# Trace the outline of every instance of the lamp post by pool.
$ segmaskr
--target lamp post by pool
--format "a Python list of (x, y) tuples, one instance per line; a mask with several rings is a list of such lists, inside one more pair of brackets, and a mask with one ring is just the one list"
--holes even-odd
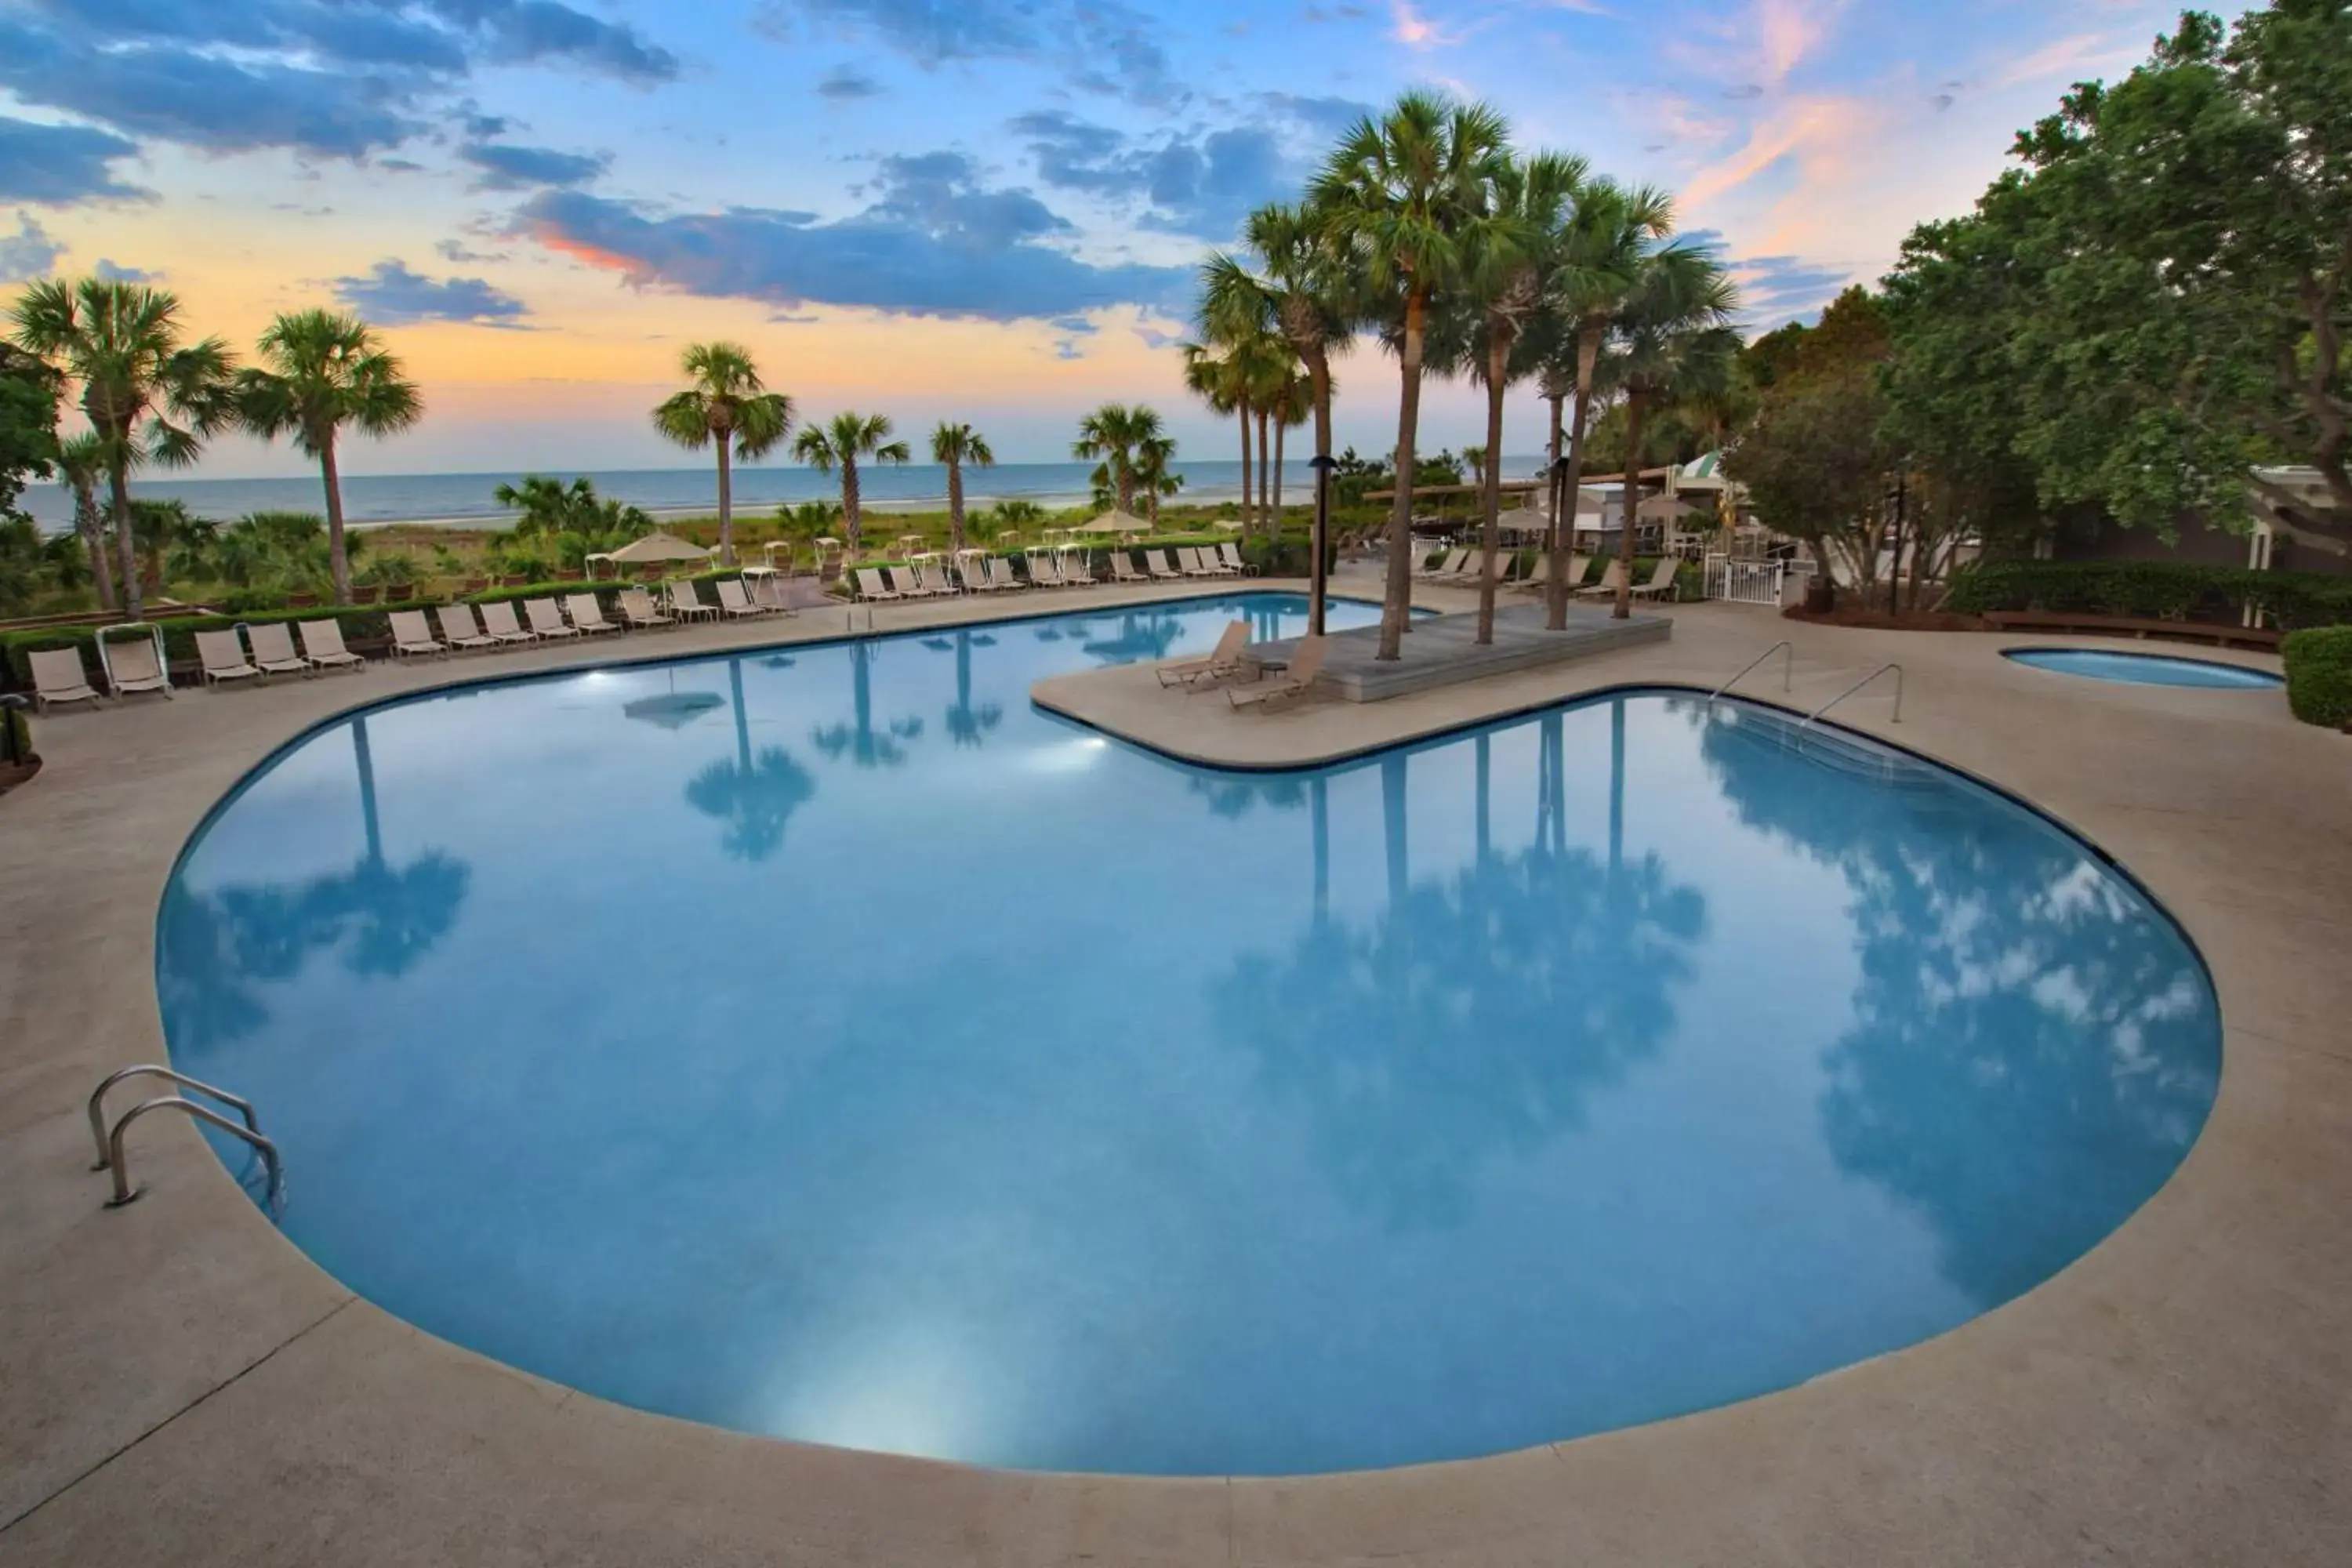
[(1316, 476), (1316, 495), (1311, 534), (1310, 587), (1307, 632), (1309, 636), (1323, 636), (1328, 580), (1327, 563), (1330, 476), (1337, 464), (1330, 456), (1319, 454), (1309, 460)]
[(1547, 553), (1546, 626), (1554, 626), (1554, 605), (1565, 605), (1564, 565), (1559, 560), (1565, 529), (1568, 545), (1573, 547), (1573, 514), (1566, 510), (1570, 506), (1568, 480), (1571, 464), (1565, 454), (1553, 461), (1549, 474), (1551, 501)]

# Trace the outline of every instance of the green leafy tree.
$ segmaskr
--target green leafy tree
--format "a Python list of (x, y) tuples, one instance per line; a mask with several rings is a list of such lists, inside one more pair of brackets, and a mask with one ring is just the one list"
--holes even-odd
[[(1181, 345), (1185, 387), (1202, 399), (1213, 414), (1237, 416), (1240, 431), (1241, 491), (1240, 518), (1245, 531), (1252, 521), (1255, 489), (1252, 477), (1251, 410), (1249, 406), (1250, 374), (1240, 355), (1230, 346), (1222, 352), (1204, 343), (1187, 342)], [(1108, 478), (1108, 464), (1102, 472)]]
[(122, 608), (135, 620), (143, 608), (130, 507), (130, 476), (146, 464), (179, 468), (194, 463), (205, 438), (231, 424), (236, 415), (233, 360), (223, 339), (186, 340), (176, 296), (147, 286), (90, 278), (76, 281), (47, 279), (29, 285), (13, 310), (17, 344), (50, 361), (80, 393), (81, 409), (101, 445), (122, 575)]
[(239, 419), (264, 440), (284, 435), (320, 464), (325, 501), (329, 552), (335, 603), (350, 602), (351, 579), (337, 455), (338, 439), (346, 427), (372, 438), (383, 438), (413, 426), (424, 415), (421, 395), (372, 328), (354, 316), (321, 309), (278, 314), (257, 344), (261, 364), (241, 372), (236, 384)]
[(862, 551), (862, 512), (858, 469), (860, 460), (904, 465), (912, 456), (906, 442), (891, 439), (893, 426), (887, 415), (864, 416), (844, 411), (824, 426), (805, 427), (794, 442), (793, 455), (822, 473), (839, 473), (848, 556), (855, 561)]
[(1118, 510), (1132, 513), (1136, 485), (1138, 452), (1142, 443), (1162, 435), (1160, 416), (1148, 406), (1106, 404), (1082, 418), (1071, 453), (1076, 458), (1101, 460), (1108, 469)]
[(1155, 525), (1159, 522), (1161, 500), (1180, 493), (1184, 483), (1183, 476), (1171, 471), (1178, 445), (1172, 437), (1162, 436), (1147, 439), (1139, 446), (1136, 479), (1146, 498), (1149, 520)]
[(935, 427), (930, 443), (933, 458), (947, 468), (951, 549), (961, 552), (966, 545), (966, 521), (962, 475), (966, 464), (982, 468), (992, 467), (996, 461), (986, 439), (969, 425), (942, 421)]
[(56, 427), (62, 390), (59, 376), (43, 359), (20, 350), (0, 343), (0, 529), (7, 531), (0, 561), (0, 607), (21, 610), (47, 573), (43, 543), (32, 521), (16, 508), (26, 481), (49, 476), (59, 456)]
[(692, 384), (659, 405), (653, 413), (655, 426), (663, 437), (689, 450), (716, 447), (720, 558), (729, 566), (736, 563), (732, 530), (731, 466), (734, 459), (755, 460), (778, 446), (789, 433), (796, 415), (789, 396), (766, 391), (748, 349), (732, 342), (715, 341), (689, 345), (681, 357), (681, 371)]
[(1488, 201), (1493, 183), (1508, 160), (1507, 127), (1501, 115), (1486, 106), (1457, 104), (1437, 94), (1414, 90), (1402, 96), (1380, 118), (1366, 117), (1340, 141), (1310, 187), (1309, 205), (1329, 244), (1349, 254), (1361, 269), (1368, 302), (1399, 324), (1401, 389), (1396, 453), (1401, 477), (1391, 512), (1386, 589), (1377, 659), (1397, 659), (1411, 605), (1412, 468), (1428, 318), (1432, 303), (1460, 286), (1466, 268), (1463, 233)]

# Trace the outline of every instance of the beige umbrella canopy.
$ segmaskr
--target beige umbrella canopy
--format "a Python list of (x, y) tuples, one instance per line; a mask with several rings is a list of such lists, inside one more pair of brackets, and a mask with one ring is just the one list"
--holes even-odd
[(1656, 521), (1673, 521), (1702, 510), (1698, 505), (1682, 500), (1676, 497), (1661, 494), (1641, 501), (1636, 508), (1636, 517), (1643, 520)]
[(703, 561), (709, 558), (709, 551), (665, 531), (656, 531), (609, 552), (607, 558), (617, 563), (635, 564), (686, 561)]
[(1091, 533), (1148, 533), (1152, 526), (1148, 521), (1114, 508), (1080, 526), (1077, 531)]

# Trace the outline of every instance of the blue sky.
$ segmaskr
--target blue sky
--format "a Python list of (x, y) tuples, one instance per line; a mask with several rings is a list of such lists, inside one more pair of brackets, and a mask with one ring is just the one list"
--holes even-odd
[[(2137, 1), (1528, 0), (1516, 4), (1129, 5), (1118, 0), (770, 0), (688, 7), (607, 0), (0, 0), (0, 286), (54, 269), (150, 275), (183, 292), (195, 325), (247, 343), (274, 310), (340, 301), (382, 323), (426, 387), (430, 417), (400, 443), (354, 458), (359, 471), (672, 463), (645, 421), (685, 341), (740, 338), (807, 415), (878, 407), (913, 429), (947, 416), (981, 423), (1005, 458), (1059, 458), (1076, 413), (1105, 398), (1149, 399), (1169, 415), (1193, 456), (1228, 457), (1225, 431), (1182, 397), (1174, 358), (1195, 265), (1255, 204), (1288, 195), (1351, 118), (1416, 83), (1486, 99), (1512, 118), (1520, 143), (1581, 152), (1601, 170), (1677, 191), (1685, 226), (1712, 236), (1737, 268), (1758, 327), (1810, 312), (1847, 282), (1875, 279), (1913, 222), (1961, 210), (2000, 166), (2009, 137), (2074, 79), (2126, 70), (2175, 12)], [(1377, 447), (1393, 420), (1392, 371), (1367, 351), (1342, 373), (1341, 437)], [(1481, 420), (1465, 389), (1438, 390), (1427, 412), (1437, 442), (1474, 439)], [(230, 442), (207, 472), (299, 472), (291, 455)], [(1532, 396), (1512, 405), (1513, 447), (1533, 449), (1541, 418)]]

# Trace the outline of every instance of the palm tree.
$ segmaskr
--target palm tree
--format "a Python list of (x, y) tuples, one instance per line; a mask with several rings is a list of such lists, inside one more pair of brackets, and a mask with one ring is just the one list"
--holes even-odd
[(1140, 444), (1161, 436), (1161, 422), (1158, 414), (1148, 406), (1106, 404), (1081, 420), (1078, 438), (1073, 443), (1072, 455), (1080, 459), (1100, 459), (1109, 470), (1115, 486), (1118, 510), (1132, 513), (1137, 476), (1136, 458)]
[(887, 415), (864, 416), (845, 411), (835, 416), (827, 426), (804, 428), (794, 442), (793, 454), (823, 474), (839, 471), (848, 559), (856, 562), (862, 550), (862, 507), (857, 468), (860, 458), (877, 462), (905, 464), (912, 456), (907, 442), (890, 439), (894, 426)]
[(1547, 626), (1556, 631), (1566, 627), (1568, 565), (1599, 358), (1617, 311), (1637, 277), (1647, 247), (1673, 230), (1672, 199), (1654, 187), (1622, 187), (1603, 179), (1584, 186), (1554, 243), (1554, 279), (1550, 308), (1541, 324), (1549, 341), (1544, 356), (1546, 394), (1553, 412), (1549, 446), (1555, 463), (1560, 458), (1560, 393), (1572, 388), (1574, 410), (1567, 438), (1567, 468), (1551, 536), (1552, 560), (1547, 595)]
[(1729, 382), (1740, 342), (1728, 323), (1738, 308), (1738, 291), (1712, 251), (1678, 242), (1647, 253), (1618, 313), (1610, 345), (1596, 370), (1596, 378), (1622, 392), (1627, 407), (1624, 503), (1619, 547), (1620, 576), (1612, 616), (1621, 619), (1629, 616), (1639, 489), (1637, 480), (1644, 415), (1653, 407), (1671, 405), (1677, 398), (1711, 395)]
[(1297, 374), (1294, 372), (1286, 376), (1267, 405), (1273, 422), (1273, 441), (1270, 534), (1279, 535), (1281, 525), (1282, 490), (1285, 459), (1286, 430), (1305, 426), (1313, 412), (1311, 383)]
[(1470, 336), (1477, 355), (1474, 373), (1486, 391), (1487, 416), (1485, 445), (1476, 450), (1482, 489), (1481, 577), (1476, 642), (1492, 643), (1499, 542), (1499, 494), (1504, 396), (1514, 374), (1514, 354), (1527, 322), (1539, 311), (1550, 289), (1557, 259), (1556, 235), (1589, 170), (1583, 159), (1546, 153), (1502, 166), (1493, 185), (1493, 201), (1467, 229), (1465, 290), (1477, 313)]
[(278, 314), (257, 341), (262, 366), (243, 371), (236, 382), (239, 419), (264, 440), (288, 434), (300, 451), (319, 460), (325, 497), (330, 565), (335, 603), (350, 603), (351, 581), (336, 449), (339, 434), (347, 426), (368, 437), (385, 437), (415, 425), (424, 412), (419, 392), (369, 326), (353, 315), (317, 309)]
[(1245, 380), (1236, 355), (1230, 352), (1221, 355), (1202, 343), (1187, 342), (1181, 345), (1186, 388), (1203, 400), (1213, 414), (1236, 414), (1240, 424), (1242, 472), (1240, 519), (1245, 533), (1251, 521), (1253, 491), (1251, 460), (1250, 415)]
[(766, 391), (748, 350), (736, 343), (716, 341), (690, 345), (681, 355), (681, 370), (692, 384), (662, 403), (653, 412), (654, 424), (663, 437), (689, 450), (714, 444), (717, 451), (720, 553), (723, 564), (735, 564), (731, 521), (731, 460), (736, 457), (755, 460), (779, 446), (790, 430), (797, 412), (788, 395)]
[(527, 533), (556, 533), (565, 531), (598, 505), (592, 479), (577, 476), (569, 484), (550, 476), (532, 474), (524, 476), (519, 485), (502, 482), (494, 489), (494, 500), (518, 510), (515, 531)]
[[(1315, 455), (1319, 461), (1331, 458), (1331, 359), (1351, 344), (1362, 288), (1352, 266), (1353, 252), (1336, 244), (1314, 215), (1300, 206), (1273, 204), (1253, 212), (1244, 233), (1255, 269), (1223, 253), (1213, 254), (1203, 270), (1202, 320), (1216, 335), (1236, 322), (1268, 322), (1282, 334), (1307, 373), (1307, 399), (1315, 422)], [(1323, 629), (1323, 601), (1318, 594), (1310, 596), (1308, 632), (1318, 635)], [(1312, 546), (1319, 553), (1325, 543), (1318, 536)]]
[(14, 306), (15, 339), (23, 348), (54, 361), (69, 382), (80, 384), (82, 409), (100, 445), (121, 561), (123, 610), (135, 621), (143, 610), (130, 507), (129, 481), (131, 471), (148, 463), (176, 468), (193, 464), (205, 440), (234, 419), (233, 359), (226, 342), (217, 337), (188, 342), (181, 324), (177, 296), (142, 285), (89, 278), (75, 282), (49, 279), (31, 284)]
[(93, 430), (59, 441), (56, 466), (59, 479), (74, 499), (74, 528), (84, 542), (100, 605), (110, 612), (117, 608), (113, 574), (106, 552), (104, 519), (96, 500), (96, 488), (106, 470), (104, 444)]
[(934, 460), (946, 466), (948, 472), (948, 492), (953, 551), (961, 552), (966, 543), (962, 466), (968, 462), (981, 468), (993, 467), (995, 458), (984, 437), (966, 424), (941, 422), (935, 427), (930, 443)]
[(1361, 266), (1368, 294), (1400, 322), (1401, 398), (1394, 462), (1397, 478), (1378, 660), (1398, 659), (1411, 603), (1412, 473), (1427, 320), (1432, 301), (1458, 286), (1465, 268), (1461, 233), (1486, 204), (1489, 188), (1507, 157), (1507, 128), (1500, 114), (1482, 105), (1459, 105), (1436, 93), (1407, 92), (1378, 121), (1367, 116), (1343, 139), (1312, 184), (1308, 205), (1332, 243), (1353, 254)]
[(1147, 499), (1149, 521), (1156, 526), (1160, 520), (1161, 498), (1176, 495), (1183, 486), (1184, 477), (1171, 471), (1177, 446), (1173, 437), (1160, 436), (1147, 438), (1138, 447), (1136, 479)]

